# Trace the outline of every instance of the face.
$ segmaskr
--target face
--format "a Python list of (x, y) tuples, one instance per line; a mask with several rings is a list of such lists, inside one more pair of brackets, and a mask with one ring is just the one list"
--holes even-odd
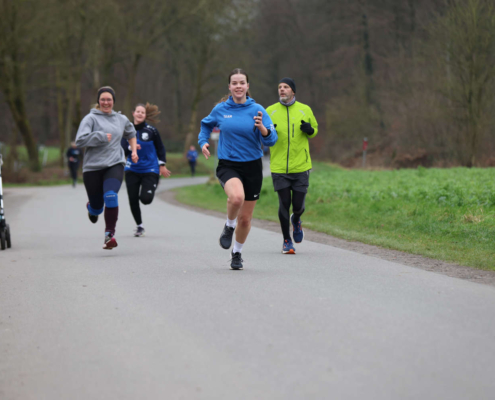
[(291, 101), (294, 96), (294, 93), (289, 85), (285, 83), (280, 83), (278, 87), (278, 92), (280, 100), (286, 103), (290, 101)]
[(113, 98), (111, 94), (107, 92), (103, 92), (100, 96), (99, 100), (100, 110), (106, 113), (111, 113), (114, 105)]
[(235, 74), (231, 76), (229, 86), (228, 86), (234, 100), (245, 100), (247, 92), (249, 88), (249, 84), (245, 75), (241, 74)]
[(133, 112), (132, 114), (136, 125), (142, 123), (146, 118), (146, 110), (144, 107), (140, 106), (138, 106)]
[(195, 150), (195, 147), (194, 146), (190, 146), (190, 150), (193, 151)]

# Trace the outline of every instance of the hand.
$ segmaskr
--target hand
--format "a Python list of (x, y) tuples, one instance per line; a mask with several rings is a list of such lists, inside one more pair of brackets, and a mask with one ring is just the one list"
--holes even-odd
[(136, 149), (139, 150), (141, 149), (141, 145), (140, 144), (136, 144)]
[(303, 120), (301, 120), (301, 125), (300, 127), (301, 131), (310, 135), (314, 133), (314, 128), (312, 128), (311, 124), (306, 122)]
[(132, 152), (131, 154), (131, 158), (133, 163), (137, 163), (139, 159), (139, 156), (138, 158), (137, 152)]
[(169, 177), (171, 174), (171, 172), (167, 169), (165, 165), (161, 165), (159, 168), (160, 174), (161, 175), (165, 178)]
[(106, 135), (109, 143), (111, 140), (112, 134), (110, 133), (106, 133)]
[(207, 142), (206, 144), (204, 144), (202, 148), (202, 152), (206, 159), (208, 159), (210, 157), (210, 153), (208, 149), (209, 145)]
[(268, 130), (263, 126), (262, 121), (263, 113), (260, 111), (259, 110), (257, 116), (252, 117), (255, 121), (255, 128), (258, 128), (264, 137), (265, 136), (266, 136), (268, 132)]

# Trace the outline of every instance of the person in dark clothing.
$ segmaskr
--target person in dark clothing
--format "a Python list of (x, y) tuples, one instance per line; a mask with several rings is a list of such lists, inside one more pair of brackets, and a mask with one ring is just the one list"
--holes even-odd
[(187, 153), (186, 157), (188, 160), (191, 170), (191, 176), (193, 176), (194, 178), (195, 172), (195, 168), (198, 156), (198, 154), (194, 146), (192, 145), (191, 144), (190, 149)]
[(115, 92), (109, 85), (99, 89), (97, 95), (97, 103), (90, 113), (84, 117), (79, 126), (75, 142), (78, 147), (85, 148), (85, 152), (83, 164), (83, 178), (89, 201), (86, 206), (91, 223), (96, 223), (100, 214), (104, 212), (105, 226), (105, 236), (103, 249), (110, 250), (118, 246), (115, 236), (116, 225), (119, 211), (118, 194), (123, 180), (125, 159), (121, 144), (122, 137), (127, 140), (131, 148), (131, 158), (134, 163), (138, 161), (136, 137), (136, 132), (134, 127), (125, 115), (113, 110), (115, 99)]
[(69, 169), (73, 183), (73, 187), (75, 188), (77, 183), (78, 173), (79, 163), (80, 165), (81, 150), (77, 148), (75, 142), (72, 142), (70, 147), (67, 151), (66, 155)]
[[(139, 162), (134, 164), (129, 157), (125, 168), (125, 178), (131, 211), (135, 220), (137, 226), (133, 233), (136, 238), (145, 235), (140, 206), (140, 202), (145, 205), (151, 204), (159, 182), (160, 175), (166, 178), (170, 176), (171, 172), (166, 167), (166, 151), (161, 139), (160, 135), (157, 129), (146, 122), (149, 121), (155, 123), (159, 122), (157, 117), (160, 113), (157, 106), (147, 103), (145, 104), (137, 104), (133, 112), (134, 126), (137, 132), (137, 143)], [(123, 138), (121, 143), (126, 154), (130, 154), (129, 146), (126, 140)]]

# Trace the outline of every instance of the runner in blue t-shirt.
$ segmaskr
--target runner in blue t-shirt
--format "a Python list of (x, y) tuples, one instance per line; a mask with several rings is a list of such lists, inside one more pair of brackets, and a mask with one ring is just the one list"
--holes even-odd
[(262, 146), (272, 146), (278, 139), (276, 131), (265, 109), (250, 97), (248, 75), (241, 69), (237, 68), (232, 71), (228, 79), (230, 95), (222, 100), (201, 123), (201, 130), (199, 134), (199, 144), (206, 159), (210, 156), (209, 147), (209, 140), (212, 130), (217, 126), (220, 130), (220, 134), (218, 146), (218, 163), (216, 174), (227, 196), (227, 220), (219, 240), (220, 246), (225, 249), (230, 249), (235, 230), (235, 238), (232, 251), (231, 268), (235, 270), (243, 269), (241, 254), (243, 246), (250, 231), (253, 211), (260, 194), (263, 180), (262, 169)]

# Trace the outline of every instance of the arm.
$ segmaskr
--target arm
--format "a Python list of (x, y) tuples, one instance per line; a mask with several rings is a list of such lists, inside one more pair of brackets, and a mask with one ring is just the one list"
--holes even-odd
[(131, 159), (133, 163), (137, 163), (139, 159), (139, 158), (137, 154), (137, 140), (135, 136), (132, 138), (128, 139), (128, 142), (131, 148)]
[(159, 173), (165, 178), (169, 177), (172, 173), (167, 169), (166, 164), (166, 150), (161, 139), (159, 132), (157, 131), (155, 127), (155, 134), (153, 139), (154, 145), (156, 150), (159, 163)]
[(125, 156), (127, 159), (130, 153), (131, 155), (131, 150), (129, 149), (129, 145), (127, 140), (123, 138), (122, 137), (121, 144), (121, 145), (124, 151)]
[(270, 147), (274, 145), (278, 139), (277, 132), (273, 124), (271, 119), (266, 110), (262, 109), (262, 123), (267, 132), (266, 136), (259, 130), (261, 136), (260, 137), (261, 141), (264, 146)]
[(308, 122), (309, 122), (314, 131), (311, 133), (306, 132), (307, 136), (310, 138), (312, 138), (316, 136), (318, 132), (318, 124), (311, 109), (308, 107), (307, 113), (309, 118), (308, 117)]
[(198, 136), (198, 142), (206, 159), (209, 159), (210, 153), (208, 149), (209, 145), (209, 140), (212, 130), (218, 125), (216, 117), (215, 112), (218, 106), (213, 109), (211, 113), (201, 121), (201, 128), (200, 132)]
[(76, 136), (76, 147), (95, 147), (108, 144), (109, 141), (106, 133), (101, 131), (93, 131), (93, 121), (90, 115), (86, 115), (81, 122)]

